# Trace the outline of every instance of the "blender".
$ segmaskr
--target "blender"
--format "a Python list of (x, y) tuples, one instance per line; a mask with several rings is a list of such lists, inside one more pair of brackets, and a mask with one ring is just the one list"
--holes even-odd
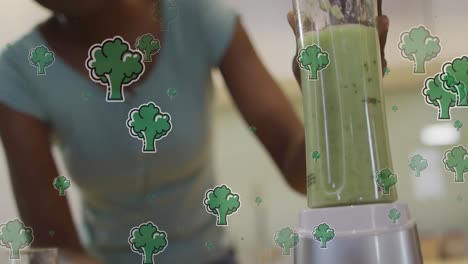
[(314, 264), (318, 263), (337, 264), (423, 264), (415, 219), (411, 217), (407, 204), (396, 203), (397, 198), (396, 187), (399, 177), (393, 173), (388, 140), (382, 84), (382, 71), (379, 38), (376, 26), (376, 15), (381, 13), (376, 0), (292, 0), (296, 17), (298, 54), (297, 61), (301, 69), (301, 85), (303, 94), (307, 160), (307, 194), (308, 208), (300, 213), (298, 229), (299, 242), (294, 249), (294, 264)]

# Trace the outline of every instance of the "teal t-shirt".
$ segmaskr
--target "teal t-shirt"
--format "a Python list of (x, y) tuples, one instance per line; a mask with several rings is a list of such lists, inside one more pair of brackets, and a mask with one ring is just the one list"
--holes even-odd
[[(0, 58), (0, 102), (20, 112), (28, 114), (49, 124), (63, 156), (73, 187), (79, 189), (82, 199), (82, 223), (79, 228), (82, 242), (90, 252), (108, 263), (117, 264), (141, 263), (142, 256), (132, 252), (128, 242), (130, 229), (150, 220), (167, 233), (169, 243), (165, 251), (155, 257), (157, 263), (207, 263), (227, 253), (228, 245), (224, 242), (223, 227), (216, 227), (216, 218), (206, 212), (203, 203), (205, 191), (216, 186), (212, 164), (211, 135), (213, 90), (211, 76), (211, 69), (218, 66), (231, 40), (237, 15), (234, 11), (219, 0), (176, 0), (178, 16), (170, 24), (162, 40), (158, 62), (132, 92), (125, 94), (125, 102), (117, 103), (106, 102), (106, 90), (76, 72), (55, 53), (55, 63), (46, 69), (46, 75), (37, 75), (37, 69), (29, 64), (29, 50), (41, 44), (48, 45), (36, 28), (3, 51)], [(168, 136), (156, 143), (157, 153), (142, 153), (142, 142), (130, 136), (126, 123), (130, 109), (152, 101), (171, 116), (172, 130)], [(166, 92), (169, 88), (176, 89), (177, 95), (171, 99)], [(205, 246), (208, 241), (216, 245), (216, 250), (210, 250)]]

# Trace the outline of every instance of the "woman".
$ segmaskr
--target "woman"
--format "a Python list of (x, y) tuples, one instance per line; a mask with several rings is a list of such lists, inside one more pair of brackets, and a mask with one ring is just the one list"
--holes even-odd
[[(53, 12), (52, 16), (3, 52), (0, 59), (0, 131), (7, 157), (14, 191), (22, 221), (34, 230), (34, 247), (60, 247), (87, 254), (104, 263), (140, 263), (142, 256), (132, 252), (128, 243), (129, 231), (135, 226), (150, 220), (169, 235), (169, 246), (156, 258), (159, 263), (235, 263), (231, 246), (224, 242), (223, 228), (215, 226), (213, 216), (207, 214), (201, 201), (206, 190), (216, 185), (212, 168), (211, 137), (211, 112), (212, 88), (210, 76), (211, 69), (218, 67), (221, 71), (232, 97), (247, 123), (257, 127), (256, 135), (268, 151), (290, 186), (301, 193), (306, 193), (304, 128), (279, 88), (260, 61), (236, 13), (217, 0), (177, 0), (178, 16), (170, 25), (170, 31), (162, 31), (153, 18), (153, 2), (148, 0), (133, 1), (119, 0), (36, 0)], [(117, 35), (130, 42), (149, 32), (161, 41), (161, 50), (145, 66), (145, 72), (139, 81), (125, 88), (125, 103), (105, 103), (105, 87), (90, 80), (85, 64), (90, 46)], [(141, 141), (131, 138), (125, 121), (131, 109), (153, 100), (163, 111), (171, 114), (173, 128), (169, 136), (159, 143), (155, 154), (141, 153)], [(50, 150), (52, 134), (56, 138), (75, 188), (80, 190), (82, 198), (82, 225), (75, 229), (67, 201), (52, 188), (51, 182), (59, 174)], [(37, 76), (35, 68), (25, 59), (30, 49), (42, 44), (54, 51), (56, 60), (44, 76)], [(381, 40), (385, 40), (389, 24), (385, 17), (380, 17)], [(179, 93), (174, 101), (165, 94), (168, 87), (174, 88)], [(212, 241), (217, 248), (206, 253), (205, 241)], [(161, 0), (162, 7), (169, 6), (169, 1)], [(288, 17), (290, 24), (293, 19), (291, 13)]]

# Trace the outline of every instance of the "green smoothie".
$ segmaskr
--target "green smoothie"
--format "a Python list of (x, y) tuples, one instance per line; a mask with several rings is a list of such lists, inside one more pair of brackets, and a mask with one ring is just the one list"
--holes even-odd
[[(391, 188), (390, 194), (385, 196), (375, 181), (378, 171), (387, 168), (392, 169), (381, 85), (381, 62), (377, 30), (373, 27), (355, 24), (329, 26), (318, 32), (311, 32), (304, 35), (303, 41), (299, 40), (299, 49), (315, 44), (328, 53), (330, 65), (318, 72), (318, 80), (310, 80), (309, 72), (303, 69), (301, 72), (305, 117), (307, 160), (308, 204), (309, 208), (388, 202), (394, 202), (397, 198), (395, 187)], [(312, 155), (317, 150), (321, 157)]]

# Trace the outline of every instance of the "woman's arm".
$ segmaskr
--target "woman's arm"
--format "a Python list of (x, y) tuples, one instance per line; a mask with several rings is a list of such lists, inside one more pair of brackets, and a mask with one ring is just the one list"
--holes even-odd
[[(81, 247), (66, 198), (58, 195), (52, 184), (54, 178), (59, 175), (50, 150), (49, 130), (46, 124), (31, 117), (13, 110), (5, 105), (0, 104), (0, 136), (2, 140), (9, 167), (11, 181), (21, 219), (26, 225), (33, 228), (33, 247), (54, 247), (67, 248), (78, 251), (84, 251)], [(54, 233), (53, 237), (49, 233), (52, 229)]]
[(259, 59), (241, 23), (238, 20), (232, 42), (225, 54), (220, 68), (229, 90), (237, 106), (247, 123), (257, 128), (256, 134), (268, 151), (290, 186), (301, 193), (306, 193), (306, 180), (304, 128), (287, 99)]

